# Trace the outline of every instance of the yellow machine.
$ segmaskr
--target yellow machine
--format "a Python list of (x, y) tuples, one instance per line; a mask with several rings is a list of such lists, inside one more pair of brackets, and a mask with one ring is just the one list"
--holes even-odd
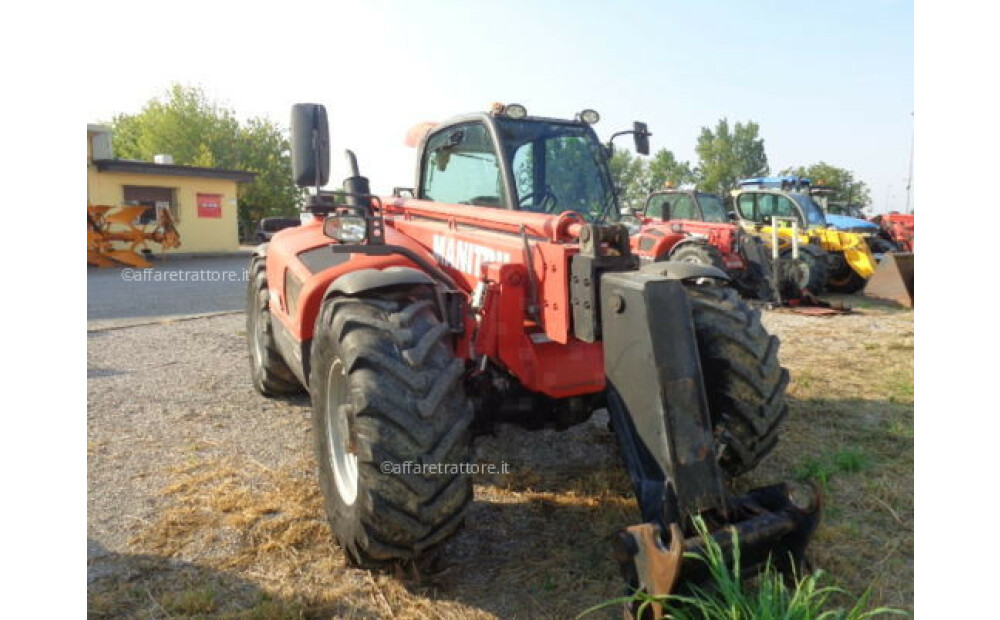
[(877, 262), (862, 234), (841, 231), (828, 227), (822, 210), (807, 193), (765, 187), (734, 190), (732, 194), (734, 211), (744, 229), (761, 237), (765, 244), (772, 245), (774, 221), (778, 221), (779, 248), (783, 255), (789, 251), (792, 236), (797, 235), (802, 257), (812, 272), (803, 278), (802, 287), (819, 294), (824, 286), (835, 292), (852, 293), (861, 289), (869, 277), (874, 273)]
[[(87, 205), (87, 264), (102, 267), (126, 265), (138, 268), (149, 268), (153, 265), (140, 253), (144, 250), (148, 251), (150, 242), (160, 245), (161, 249), (175, 248), (180, 246), (180, 236), (168, 209), (156, 209), (155, 227), (151, 230), (147, 229), (154, 221), (147, 223), (141, 223), (141, 216), (154, 207), (142, 206), (125, 206)], [(121, 243), (125, 248), (115, 246)]]

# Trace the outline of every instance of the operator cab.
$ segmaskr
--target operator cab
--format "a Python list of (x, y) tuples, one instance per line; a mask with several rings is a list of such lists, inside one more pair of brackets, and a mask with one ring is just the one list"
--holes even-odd
[[(608, 164), (611, 147), (601, 143), (591, 126), (600, 119), (594, 110), (583, 110), (572, 120), (528, 116), (524, 106), (495, 104), (490, 112), (465, 115), (425, 129), (416, 176), (415, 198), (435, 202), (528, 211), (556, 215), (571, 210), (590, 222), (619, 221), (620, 214)], [(635, 134), (637, 151), (648, 153), (648, 133), (645, 124), (636, 122), (632, 130), (613, 135)]]
[(739, 189), (734, 192), (734, 204), (737, 216), (743, 221), (761, 225), (770, 225), (772, 217), (796, 219), (801, 229), (827, 227), (827, 222), (822, 209), (809, 194), (810, 182), (807, 178), (787, 176), (785, 177), (764, 177), (741, 180), (738, 184)]
[(641, 214), (644, 217), (662, 221), (679, 220), (687, 220), (717, 223), (731, 223), (725, 206), (721, 198), (717, 195), (693, 190), (683, 190), (669, 189), (652, 193), (647, 199)]

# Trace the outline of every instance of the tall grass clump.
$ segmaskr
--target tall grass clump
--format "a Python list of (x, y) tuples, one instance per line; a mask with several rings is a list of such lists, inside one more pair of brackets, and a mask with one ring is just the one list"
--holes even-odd
[(722, 548), (709, 534), (701, 517), (695, 519), (695, 527), (703, 542), (704, 556), (692, 553), (685, 554), (685, 560), (704, 562), (709, 569), (710, 580), (706, 586), (690, 585), (687, 593), (655, 597), (642, 592), (606, 601), (581, 613), (578, 618), (610, 606), (621, 605), (638, 605), (636, 618), (644, 618), (654, 604), (663, 605), (664, 617), (674, 620), (866, 620), (883, 615), (910, 615), (903, 611), (886, 607), (870, 608), (871, 589), (852, 601), (851, 594), (840, 588), (822, 583), (827, 575), (820, 569), (806, 576), (788, 580), (771, 565), (767, 564), (753, 585), (748, 587), (740, 578), (740, 554), (737, 533), (732, 531), (732, 564), (727, 564)]

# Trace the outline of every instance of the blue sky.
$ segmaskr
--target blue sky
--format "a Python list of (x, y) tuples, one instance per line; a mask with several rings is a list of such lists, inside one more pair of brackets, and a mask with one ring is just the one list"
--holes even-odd
[[(291, 103), (312, 100), (329, 106), (333, 147), (354, 149), (377, 191), (412, 183), (414, 153), (401, 144), (409, 125), (485, 108), (493, 101), (521, 102), (534, 114), (565, 117), (590, 106), (603, 114), (597, 129), (602, 138), (641, 119), (650, 124), (653, 149), (668, 147), (680, 158), (695, 161), (694, 144), (702, 126), (713, 126), (719, 118), (758, 121), (772, 169), (823, 161), (851, 169), (870, 186), (876, 211), (904, 207), (913, 117), (913, 3), (884, 0), (864, 2), (525, 2), (513, 0), (506, 2), (342, 2), (332, 6), (298, 8), (293, 2), (283, 6), (281, 15), (248, 15), (245, 22), (207, 36), (166, 40), (134, 60), (136, 70), (104, 72), (86, 104), (88, 121), (107, 120), (114, 112), (134, 112), (173, 81), (197, 85), (244, 116), (266, 115), (286, 125)], [(183, 32), (195, 21), (227, 23), (233, 9), (180, 1), (176, 11), (163, 15), (162, 31)], [(342, 159), (336, 158), (333, 179), (347, 176)]]

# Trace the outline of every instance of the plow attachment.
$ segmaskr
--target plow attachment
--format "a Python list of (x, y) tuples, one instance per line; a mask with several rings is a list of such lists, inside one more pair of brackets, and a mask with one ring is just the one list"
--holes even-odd
[[(804, 507), (793, 502), (784, 484), (759, 488), (739, 497), (729, 496), (719, 461), (721, 447), (710, 414), (689, 297), (682, 282), (651, 271), (606, 273), (601, 276), (601, 321), (608, 389), (608, 411), (635, 491), (644, 523), (624, 529), (617, 538), (614, 553), (631, 591), (666, 596), (678, 585), (701, 582), (709, 576), (703, 562), (683, 558), (685, 552), (701, 553), (703, 544), (694, 526), (694, 517), (700, 517), (724, 551), (730, 552), (732, 531), (738, 534), (742, 572), (749, 577), (769, 560), (787, 575), (801, 568), (805, 548), (819, 521), (820, 505), (818, 494)], [(663, 618), (662, 606), (649, 605), (642, 618)]]
[(911, 251), (905, 253), (886, 253), (877, 267), (874, 274), (868, 281), (863, 292), (865, 296), (895, 302), (905, 307), (914, 308), (914, 255)]
[[(149, 243), (159, 244), (163, 250), (180, 246), (180, 237), (169, 211), (165, 209), (157, 209), (155, 226), (151, 231), (146, 228), (150, 225), (138, 223), (141, 216), (154, 207), (140, 206), (131, 206), (119, 207), (104, 205), (87, 205), (87, 261), (89, 265), (104, 267), (124, 265), (140, 268), (149, 268), (153, 266), (140, 252), (149, 249)], [(115, 247), (119, 243), (126, 247)]]

